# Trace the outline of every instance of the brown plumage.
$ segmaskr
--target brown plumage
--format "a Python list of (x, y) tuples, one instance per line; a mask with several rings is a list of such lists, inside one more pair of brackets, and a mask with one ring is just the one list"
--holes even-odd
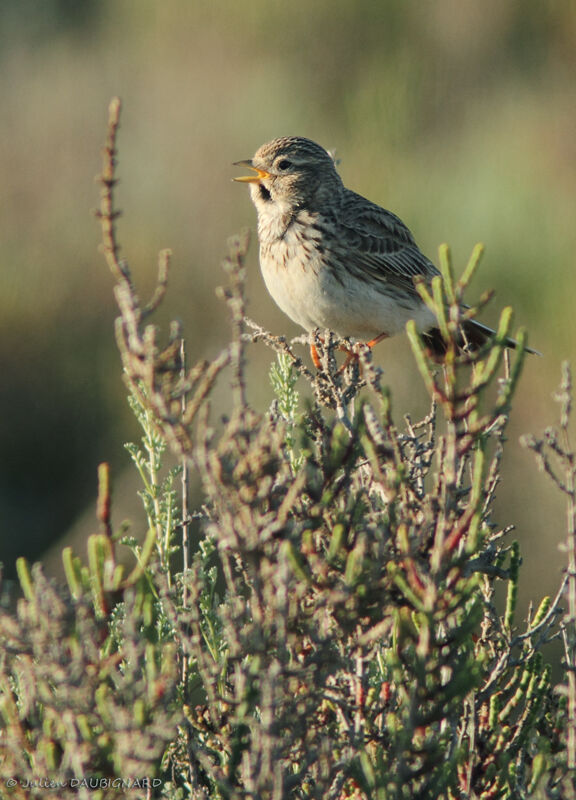
[[(268, 290), (280, 308), (292, 319), (308, 331), (327, 328), (342, 336), (372, 343), (403, 331), (407, 322), (413, 318), (433, 352), (443, 353), (445, 346), (432, 314), (416, 291), (413, 278), (422, 275), (427, 282), (441, 273), (419, 249), (409, 229), (397, 216), (343, 186), (330, 153), (311, 140), (299, 137), (284, 137), (263, 145), (251, 160), (236, 162), (240, 166), (247, 166), (256, 174), (234, 179), (249, 183), (251, 196), (257, 211), (261, 270)], [(462, 343), (474, 349), (495, 333), (492, 329), (473, 319), (463, 324)], [(510, 339), (507, 344), (514, 348), (515, 342)]]

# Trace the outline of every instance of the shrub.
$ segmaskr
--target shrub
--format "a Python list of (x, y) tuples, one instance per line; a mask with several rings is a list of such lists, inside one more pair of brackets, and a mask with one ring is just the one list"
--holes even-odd
[[(419, 290), (436, 315), (447, 349), (441, 366), (432, 361), (413, 325), (408, 331), (417, 364), (431, 399), (430, 413), (422, 421), (395, 424), (390, 397), (365, 346), (339, 366), (339, 341), (330, 334), (314, 339), (323, 367), (312, 374), (288, 343), (246, 320), (242, 293), (247, 236), (233, 239), (225, 265), (230, 284), (222, 293), (232, 320), (232, 341), (216, 359), (186, 367), (183, 332), (174, 324), (164, 345), (148, 319), (165, 296), (169, 256), (162, 253), (157, 291), (148, 305), (140, 302), (117, 242), (113, 197), (119, 104), (112, 103), (102, 179), (101, 219), (105, 254), (116, 280), (117, 338), (132, 405), (143, 430), (142, 444), (128, 447), (142, 480), (148, 531), (142, 543), (112, 528), (108, 471), (101, 467), (98, 509), (101, 531), (89, 538), (87, 565), (67, 549), (63, 554), (68, 584), (60, 590), (20, 559), (21, 598), (0, 616), (3, 647), (0, 663), (2, 746), (0, 776), (12, 797), (84, 797), (247, 798), (470, 798), (572, 797), (576, 748), (574, 668), (575, 634), (574, 458), (567, 439), (570, 404), (569, 371), (563, 375), (561, 432), (525, 440), (569, 499), (569, 568), (555, 599), (545, 598), (522, 625), (515, 617), (521, 553), (492, 515), (511, 404), (524, 357), (522, 332), (511, 359), (505, 349), (512, 313), (504, 310), (495, 338), (474, 354), (458, 349), (460, 322), (479, 308), (466, 310), (461, 299), (481, 256), (477, 248), (461, 278), (455, 281), (448, 251), (441, 249), (442, 278)], [(246, 401), (245, 349), (260, 340), (277, 353), (269, 374), (276, 398), (265, 413), (251, 408)], [(546, 643), (561, 635), (566, 648), (565, 685), (554, 687), (544, 657)], [(210, 416), (210, 392), (228, 374), (232, 407), (220, 423)], [(188, 470), (198, 471), (204, 500), (192, 514), (187, 505)], [(131, 548), (135, 564), (129, 573), (117, 560), (121, 546)], [(168, 445), (181, 465), (170, 471), (164, 463)], [(493, 598), (498, 584), (507, 590), (503, 612)], [(310, 399), (301, 401), (297, 386), (309, 386)], [(178, 501), (176, 477), (184, 488)], [(559, 608), (566, 594), (569, 611)]]

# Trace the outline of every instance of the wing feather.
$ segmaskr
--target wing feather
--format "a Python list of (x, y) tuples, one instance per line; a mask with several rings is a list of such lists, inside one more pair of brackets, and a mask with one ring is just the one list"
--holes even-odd
[(371, 282), (377, 281), (382, 284), (382, 290), (388, 284), (414, 298), (417, 294), (414, 287), (414, 277), (421, 275), (429, 280), (440, 272), (419, 249), (409, 229), (396, 215), (372, 203), (356, 193), (346, 190), (344, 195), (339, 227), (346, 256), (347, 267), (359, 278)]

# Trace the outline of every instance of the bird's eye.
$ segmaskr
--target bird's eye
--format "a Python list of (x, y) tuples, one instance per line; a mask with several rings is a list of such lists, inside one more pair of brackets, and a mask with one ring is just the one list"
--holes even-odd
[(277, 163), (277, 167), (280, 171), (284, 171), (288, 169), (292, 166), (292, 162), (287, 159), (282, 159)]

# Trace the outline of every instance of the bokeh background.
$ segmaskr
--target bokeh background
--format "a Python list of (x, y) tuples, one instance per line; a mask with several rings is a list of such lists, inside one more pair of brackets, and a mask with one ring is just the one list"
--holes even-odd
[[(98, 204), (97, 175), (109, 99), (118, 94), (124, 103), (120, 141), (120, 237), (142, 295), (153, 285), (157, 250), (169, 246), (174, 252), (171, 286), (164, 314), (184, 321), (190, 357), (213, 356), (228, 339), (228, 320), (214, 290), (224, 280), (219, 266), (229, 236), (256, 221), (245, 187), (231, 182), (233, 161), (250, 157), (260, 144), (278, 135), (303, 134), (337, 151), (345, 184), (399, 214), (413, 230), (421, 247), (435, 259), (438, 244), (448, 242), (461, 269), (477, 240), (488, 248), (473, 292), (495, 287), (498, 295), (483, 318), (492, 323), (504, 305), (513, 304), (517, 323), (529, 327), (530, 342), (545, 354), (528, 360), (511, 427), (497, 514), (500, 525), (515, 523), (524, 553), (523, 595), (537, 598), (556, 587), (564, 559), (557, 548), (564, 535), (563, 503), (517, 441), (522, 432), (538, 432), (558, 418), (552, 394), (559, 382), (561, 360), (575, 358), (576, 120), (576, 4), (531, 0), (380, 0), (270, 0), (190, 2), (169, 0), (4, 0), (0, 4), (0, 558), (10, 576), (17, 555), (38, 559), (81, 519), (92, 520), (98, 462), (111, 462), (120, 506), (132, 494), (124, 475), (130, 464), (121, 443), (139, 436), (126, 403), (113, 336), (112, 280), (98, 251), (99, 227), (89, 211)], [(424, 412), (426, 395), (405, 340), (380, 344), (377, 355), (393, 392), (396, 417)], [(276, 309), (261, 285), (254, 241), (249, 257), (249, 315), (275, 332), (295, 335), (299, 331)], [(270, 397), (264, 377), (271, 354), (258, 346), (251, 353), (251, 402), (264, 409)]]

